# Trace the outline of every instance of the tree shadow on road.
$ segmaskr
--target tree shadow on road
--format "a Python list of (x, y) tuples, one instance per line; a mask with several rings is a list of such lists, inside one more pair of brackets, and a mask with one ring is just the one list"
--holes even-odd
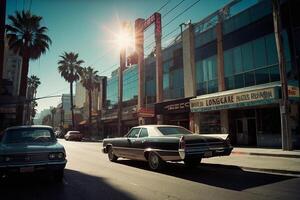
[(111, 185), (103, 178), (67, 169), (65, 169), (65, 177), (63, 183), (57, 183), (52, 180), (48, 177), (44, 175), (38, 174), (30, 174), (19, 176), (12, 177), (8, 177), (4, 179), (0, 179), (0, 200), (11, 200), (15, 199), (22, 200), (68, 200), (88, 200), (111, 199), (130, 200), (135, 199), (129, 194), (120, 190), (115, 187)]
[[(233, 190), (237, 191), (241, 191), (252, 188), (279, 182), (295, 178), (297, 177), (275, 174), (270, 174), (259, 172), (249, 171), (245, 171), (239, 167), (235, 166), (229, 166), (217, 164), (206, 164), (202, 163), (198, 168), (189, 168), (185, 167), (182, 163), (167, 163), (166, 168), (158, 173), (160, 173), (171, 176), (212, 186)], [(146, 162), (135, 161), (129, 160), (118, 160), (117, 163), (146, 170), (149, 170)]]

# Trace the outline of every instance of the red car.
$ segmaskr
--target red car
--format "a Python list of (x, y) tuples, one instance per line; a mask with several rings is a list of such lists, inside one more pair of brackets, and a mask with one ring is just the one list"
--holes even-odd
[(64, 136), (67, 141), (69, 140), (80, 141), (83, 139), (84, 135), (81, 133), (79, 132), (81, 131), (68, 131), (66, 135)]

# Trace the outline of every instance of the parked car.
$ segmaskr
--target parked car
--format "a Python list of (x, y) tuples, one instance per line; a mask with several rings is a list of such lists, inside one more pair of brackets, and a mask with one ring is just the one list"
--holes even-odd
[(65, 138), (65, 140), (70, 141), (68, 140), (81, 141), (83, 139), (84, 135), (81, 133), (79, 132), (81, 131), (68, 131), (66, 135), (64, 136)]
[(36, 171), (50, 172), (53, 176), (56, 181), (60, 181), (63, 179), (64, 171), (67, 162), (65, 150), (63, 146), (58, 143), (55, 137), (52, 127), (46, 126), (17, 126), (6, 129), (0, 137), (0, 178), (5, 174), (25, 173), (38, 172)]
[(108, 154), (108, 159), (113, 162), (117, 160), (119, 157), (137, 160), (147, 161), (150, 169), (155, 170), (161, 169), (166, 161), (183, 161), (187, 166), (194, 167), (200, 164), (202, 158), (206, 158), (218, 156), (226, 156), (230, 155), (233, 148), (228, 139), (228, 135), (208, 136), (203, 136), (198, 134), (194, 134), (188, 130), (180, 126), (162, 125), (145, 125), (143, 126), (139, 126), (132, 128), (123, 138), (111, 138), (103, 140), (103, 152)]
[(55, 131), (55, 134), (56, 138), (64, 138), (64, 134), (63, 131), (59, 130)]

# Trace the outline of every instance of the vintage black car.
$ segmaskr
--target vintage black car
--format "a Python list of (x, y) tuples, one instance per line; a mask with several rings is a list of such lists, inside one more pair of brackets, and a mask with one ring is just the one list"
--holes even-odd
[(225, 135), (211, 136), (195, 134), (180, 126), (162, 125), (145, 125), (143, 126), (139, 126), (132, 128), (123, 138), (109, 138), (103, 140), (103, 152), (108, 154), (109, 161), (116, 161), (119, 157), (137, 160), (147, 161), (150, 169), (155, 170), (161, 169), (166, 161), (183, 161), (187, 166), (194, 167), (200, 164), (202, 158), (206, 158), (218, 156), (226, 156), (230, 155), (233, 148), (230, 144), (227, 136), (223, 137)]
[(65, 150), (63, 146), (58, 143), (55, 137), (52, 127), (48, 126), (17, 126), (15, 127), (11, 127), (5, 130), (0, 136), (0, 178), (4, 175), (23, 173), (42, 172), (47, 172), (51, 173), (56, 181), (62, 181), (64, 173), (64, 169), (67, 163)]

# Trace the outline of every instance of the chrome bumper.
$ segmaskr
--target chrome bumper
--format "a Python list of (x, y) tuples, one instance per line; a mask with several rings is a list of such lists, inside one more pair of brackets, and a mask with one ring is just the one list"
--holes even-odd
[(18, 172), (20, 168), (33, 167), (34, 167), (35, 171), (42, 171), (47, 170), (45, 171), (64, 169), (66, 165), (67, 161), (68, 160), (64, 160), (65, 161), (42, 162), (31, 163), (17, 164), (9, 164), (3, 165), (5, 164), (0, 164), (0, 172)]

